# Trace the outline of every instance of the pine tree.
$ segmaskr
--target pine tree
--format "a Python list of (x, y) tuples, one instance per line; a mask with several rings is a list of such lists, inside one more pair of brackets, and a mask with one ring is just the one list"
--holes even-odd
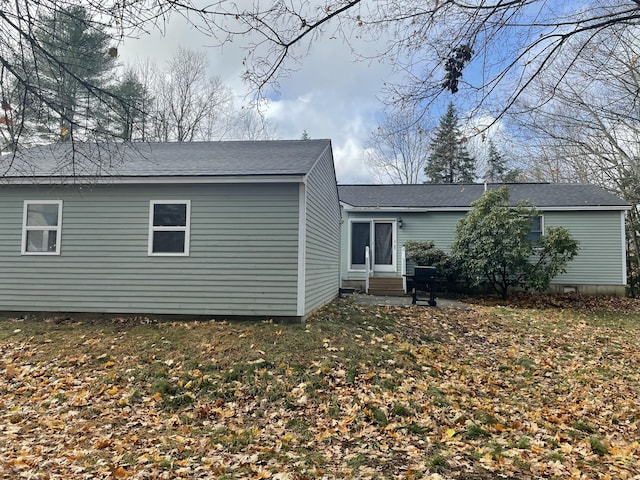
[(458, 116), (454, 104), (450, 103), (446, 112), (441, 119), (439, 126), (431, 143), (431, 152), (425, 171), (429, 183), (470, 183), (474, 181), (475, 173), (475, 159), (469, 155), (466, 145), (466, 140), (463, 136), (458, 125)]
[(66, 9), (56, 10), (52, 16), (42, 18), (40, 27), (36, 33), (36, 39), (43, 48), (35, 49), (34, 62), (34, 69), (41, 83), (42, 97), (48, 99), (43, 109), (46, 115), (56, 118), (56, 129), (61, 140), (70, 140), (74, 129), (78, 124), (89, 129), (94, 129), (104, 115), (104, 110), (108, 75), (115, 66), (114, 56), (109, 48), (111, 37), (92, 20), (84, 7), (78, 6), (71, 6)]
[[(129, 69), (124, 72), (122, 79), (114, 88), (114, 126), (115, 134), (126, 141), (139, 140), (144, 140), (144, 130), (140, 124), (143, 124), (151, 99), (147, 89), (140, 81), (136, 73), (133, 70)], [(138, 131), (138, 136), (133, 134)]]
[(507, 169), (507, 161), (503, 156), (493, 141), (489, 139), (489, 149), (487, 161), (487, 171), (484, 178), (486, 182), (499, 183), (514, 183), (519, 181), (522, 175), (521, 170), (517, 168)]
[(505, 160), (493, 141), (490, 139), (488, 143), (489, 144), (489, 148), (487, 160), (487, 164), (488, 168), (484, 179), (489, 182), (502, 182), (506, 169)]

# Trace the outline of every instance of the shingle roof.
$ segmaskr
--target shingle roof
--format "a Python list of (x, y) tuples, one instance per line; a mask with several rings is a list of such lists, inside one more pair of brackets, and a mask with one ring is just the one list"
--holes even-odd
[[(485, 188), (484, 184), (422, 184), (418, 185), (338, 185), (340, 201), (354, 207), (365, 208), (392, 208), (396, 209), (427, 208), (469, 208), (470, 204), (481, 196)], [(583, 184), (519, 183), (521, 184), (508, 184), (510, 201), (513, 205), (526, 200), (538, 208), (551, 207), (616, 207), (625, 208), (629, 205), (618, 197), (595, 185)], [(490, 184), (486, 188), (497, 188), (502, 185)]]
[(12, 159), (0, 157), (0, 175), (6, 178), (29, 177), (140, 177), (209, 176), (303, 175), (308, 173), (320, 156), (330, 145), (330, 140), (280, 140), (276, 141), (247, 141), (148, 143), (69, 144), (63, 143), (41, 146), (26, 150), (18, 154)]

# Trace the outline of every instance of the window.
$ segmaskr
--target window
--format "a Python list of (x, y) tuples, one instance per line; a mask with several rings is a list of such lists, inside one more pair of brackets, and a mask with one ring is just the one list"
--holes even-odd
[(22, 242), (21, 251), (23, 255), (60, 255), (60, 245), (62, 214), (62, 200), (44, 200), (42, 201), (24, 201)]
[(540, 239), (543, 234), (543, 221), (542, 216), (537, 216), (532, 218), (532, 223), (528, 235), (529, 240), (531, 240), (534, 244), (538, 243)]
[(149, 239), (148, 254), (162, 256), (177, 256), (181, 255), (185, 256), (189, 254), (190, 218), (190, 201), (185, 200), (167, 201), (161, 201), (157, 200), (150, 203), (150, 216)]

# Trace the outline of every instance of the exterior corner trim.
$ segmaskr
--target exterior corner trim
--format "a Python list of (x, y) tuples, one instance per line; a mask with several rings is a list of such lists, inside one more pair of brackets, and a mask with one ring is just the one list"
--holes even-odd
[(299, 183), (298, 218), (298, 263), (297, 294), (297, 316), (302, 317), (305, 315), (306, 300), (306, 233), (307, 229), (306, 222), (306, 186), (304, 182)]
[(625, 215), (625, 211), (620, 211), (621, 225), (621, 234), (622, 250), (621, 248), (622, 254), (622, 285), (627, 285), (627, 279), (628, 275), (627, 268), (627, 249), (626, 234)]

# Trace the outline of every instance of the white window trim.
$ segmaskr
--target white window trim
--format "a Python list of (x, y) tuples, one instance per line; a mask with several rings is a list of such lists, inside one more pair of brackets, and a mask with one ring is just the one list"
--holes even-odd
[[(21, 245), (21, 255), (60, 255), (61, 245), (62, 217), (62, 212), (63, 200), (25, 200), (23, 206), (22, 238)], [(58, 211), (57, 226), (27, 226), (28, 215), (27, 214), (29, 205), (39, 205), (42, 204), (54, 204), (58, 206)], [(56, 251), (27, 251), (27, 232), (30, 231), (56, 231)]]
[[(189, 256), (190, 252), (190, 232), (191, 200), (150, 200), (149, 217), (148, 250), (148, 256)], [(186, 205), (186, 226), (154, 226), (153, 221), (154, 207), (158, 204), (182, 204)], [(153, 239), (155, 231), (164, 231), (185, 232), (184, 252), (153, 252)]]

